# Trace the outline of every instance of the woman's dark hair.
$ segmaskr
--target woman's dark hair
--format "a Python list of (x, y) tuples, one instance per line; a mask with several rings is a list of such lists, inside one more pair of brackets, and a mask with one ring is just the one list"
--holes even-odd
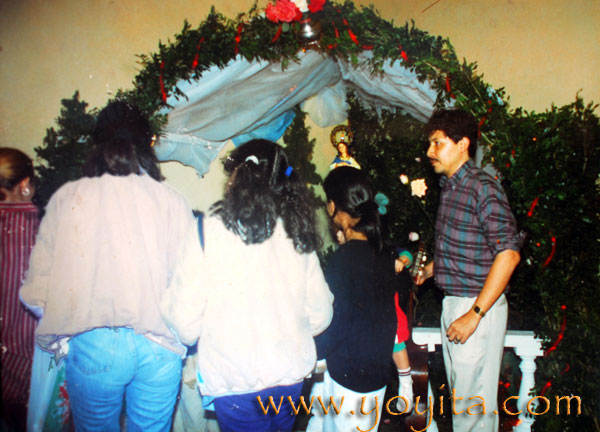
[(158, 165), (158, 161), (151, 145), (153, 135), (149, 120), (138, 108), (122, 101), (113, 101), (100, 111), (97, 119), (95, 128), (92, 134), (92, 151), (84, 168), (84, 174), (89, 177), (101, 176), (106, 173), (117, 176), (126, 176), (132, 174), (140, 174), (144, 172), (160, 182), (163, 178)]
[(284, 228), (298, 252), (305, 253), (314, 251), (320, 247), (321, 240), (317, 230), (316, 204), (308, 188), (289, 164), (287, 157), (282, 147), (267, 140), (257, 139), (244, 144), (232, 151), (224, 161), (224, 168), (229, 177), (229, 182), (223, 200), (217, 202), (211, 208), (212, 213), (218, 215), (228, 229), (238, 235), (247, 244), (259, 244), (272, 236), (278, 218), (282, 219)]
[[(0, 147), (0, 187), (9, 191), (13, 190), (16, 185), (26, 178), (30, 177), (30, 182), (34, 182), (34, 171), (32, 161), (25, 153), (17, 149), (6, 147)], [(4, 193), (0, 192), (0, 201), (7, 199)]]
[(366, 235), (369, 242), (380, 253), (383, 247), (382, 235), (382, 231), (378, 206), (374, 200), (374, 194), (370, 183), (367, 177), (361, 170), (351, 167), (339, 167), (332, 170), (325, 179), (323, 186), (328, 201), (332, 201), (335, 205), (335, 211), (341, 210), (347, 213), (353, 218), (360, 218), (357, 224), (351, 228)]
[(478, 124), (474, 117), (466, 111), (459, 109), (448, 109), (446, 110), (438, 110), (434, 112), (428, 121), (425, 127), (425, 131), (428, 137), (436, 130), (442, 131), (451, 139), (456, 143), (464, 137), (469, 139), (469, 146), (468, 150), (470, 158), (474, 158), (477, 150), (478, 133)]

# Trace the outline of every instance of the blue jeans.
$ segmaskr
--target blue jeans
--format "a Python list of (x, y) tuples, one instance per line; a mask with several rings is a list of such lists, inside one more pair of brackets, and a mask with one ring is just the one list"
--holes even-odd
[(179, 355), (149, 340), (141, 335), (136, 335), (133, 329), (122, 327), (114, 328), (97, 328), (73, 337), (70, 342), (69, 353), (65, 367), (67, 387), (76, 431), (120, 432), (119, 420), (125, 398), (128, 432), (147, 431), (170, 431), (173, 410), (179, 390), (181, 378), (182, 360)]
[[(287, 396), (291, 396), (297, 408), (302, 389), (302, 383), (291, 385), (268, 388), (260, 391), (246, 394), (217, 397), (214, 401), (218, 424), (222, 432), (266, 432), (277, 431), (284, 432), (292, 430), (295, 418)], [(268, 408), (269, 413), (265, 414), (257, 399), (259, 395), (265, 410), (269, 404), (269, 396), (272, 396), (275, 404), (279, 409), (279, 413), (275, 414), (272, 406)], [(281, 396), (283, 400), (280, 407)]]

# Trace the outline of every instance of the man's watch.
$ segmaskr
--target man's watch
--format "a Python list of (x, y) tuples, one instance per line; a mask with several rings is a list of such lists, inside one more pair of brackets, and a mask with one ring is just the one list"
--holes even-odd
[(483, 311), (481, 309), (478, 305), (474, 305), (473, 310), (474, 312), (482, 317), (484, 317), (486, 313)]

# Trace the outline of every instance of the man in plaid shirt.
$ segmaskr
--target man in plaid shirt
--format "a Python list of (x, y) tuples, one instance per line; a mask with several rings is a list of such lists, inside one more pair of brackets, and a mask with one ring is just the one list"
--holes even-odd
[(446, 372), (452, 395), (454, 431), (497, 431), (499, 426), (497, 394), (508, 312), (505, 294), (511, 276), (520, 259), (519, 251), (521, 239), (505, 193), (498, 181), (475, 165), (474, 160), (478, 135), (478, 125), (474, 117), (461, 109), (435, 111), (426, 126), (430, 143), (427, 155), (435, 172), (442, 175), (440, 184), (442, 189), (436, 224), (435, 256), (433, 261), (427, 265), (417, 284), (423, 283), (425, 279), (434, 276), (436, 285), (445, 291), (441, 321), (443, 334), (442, 343)]

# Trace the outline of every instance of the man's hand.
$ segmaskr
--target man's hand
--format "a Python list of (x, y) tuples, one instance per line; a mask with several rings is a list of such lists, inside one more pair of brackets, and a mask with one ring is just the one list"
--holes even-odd
[(452, 323), (447, 330), (447, 336), (449, 341), (451, 342), (464, 344), (475, 331), (482, 317), (476, 313), (471, 309), (466, 313)]

